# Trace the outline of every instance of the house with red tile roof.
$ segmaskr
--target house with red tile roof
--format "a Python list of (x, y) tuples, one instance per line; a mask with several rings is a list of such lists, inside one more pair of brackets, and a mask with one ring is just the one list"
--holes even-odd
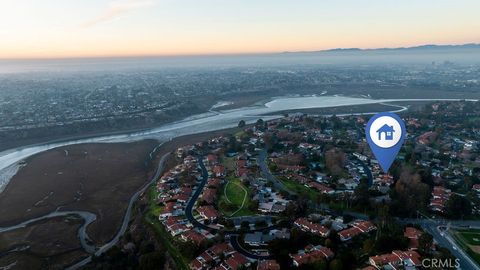
[(342, 241), (347, 241), (358, 235), (362, 234), (362, 233), (358, 228), (352, 227), (341, 231), (337, 233)]
[(165, 219), (173, 215), (173, 213), (175, 210), (176, 203), (174, 202), (167, 202), (165, 206), (160, 215), (159, 214), (159, 219)]
[(217, 155), (213, 154), (208, 154), (206, 158), (208, 166), (209, 165), (214, 165), (218, 163), (218, 159)]
[(183, 219), (181, 217), (175, 216), (176, 217), (171, 216), (167, 218), (162, 222), (165, 227), (168, 230), (166, 231), (170, 231), (171, 227), (176, 224), (181, 223), (185, 223)]
[(293, 266), (298, 267), (302, 265), (314, 262), (319, 260), (326, 259), (326, 260), (331, 259), (334, 255), (333, 250), (332, 252), (329, 248), (318, 245), (319, 246), (314, 246), (308, 245), (304, 250), (300, 250), (297, 254), (290, 254), (290, 258), (291, 257), (293, 261)]
[(437, 137), (437, 133), (435, 132), (430, 131), (423, 134), (418, 137), (418, 142), (421, 144), (425, 145), (429, 145), (435, 141)]
[(189, 265), (191, 269), (198, 270), (205, 269), (209, 268), (208, 265), (214, 261), (219, 262), (220, 257), (221, 255), (226, 256), (227, 256), (235, 252), (229, 243), (220, 243), (211, 247), (195, 258)]
[(176, 236), (190, 230), (190, 228), (185, 224), (181, 223), (177, 223), (171, 226), (170, 226), (168, 230), (172, 236)]
[(212, 221), (216, 220), (218, 218), (219, 214), (217, 210), (212, 206), (210, 205), (206, 205), (208, 206), (201, 206), (197, 208), (197, 212), (205, 219)]
[(415, 251), (401, 251), (395, 250), (390, 254), (386, 254), (373, 256), (369, 258), (369, 263), (378, 269), (383, 269), (386, 265), (390, 268), (397, 269), (401, 266), (406, 266), (417, 267), (421, 266), (420, 255)]
[(181, 203), (185, 203), (189, 200), (190, 196), (186, 194), (178, 194), (172, 197), (173, 200), (178, 202)]
[(213, 188), (205, 188), (201, 196), (201, 199), (208, 204), (213, 204), (217, 196), (217, 189)]
[(218, 188), (221, 184), (221, 179), (217, 178), (209, 178), (207, 183), (207, 187), (212, 188)]
[(213, 171), (213, 175), (216, 177), (225, 177), (226, 175), (226, 171), (224, 166), (220, 165), (215, 165), (212, 170)]
[(352, 223), (353, 227), (338, 232), (339, 238), (340, 236), (341, 241), (347, 241), (363, 233), (367, 233), (377, 229), (376, 228), (376, 227), (372, 222), (368, 221), (356, 221)]
[(432, 192), (432, 198), (431, 198), (429, 206), (430, 210), (437, 212), (443, 213), (445, 208), (446, 203), (450, 197), (452, 191), (441, 186), (435, 186)]
[(394, 268), (394, 269), (399, 266), (400, 266), (402, 262), (399, 257), (393, 254), (384, 254), (382, 255), (378, 255), (370, 257), (369, 258), (369, 262), (370, 264), (378, 269), (382, 269), (384, 266), (388, 265)]
[(391, 252), (393, 253), (392, 254), (396, 255), (402, 260), (404, 265), (410, 266), (414, 266), (418, 267), (421, 266), (421, 256), (415, 251), (401, 251), (395, 250)]
[(242, 266), (248, 267), (250, 265), (250, 261), (243, 255), (237, 252), (235, 252), (225, 260), (225, 261), (221, 263), (220, 267), (225, 270), (235, 270)]
[(324, 194), (332, 194), (336, 191), (335, 190), (325, 185), (321, 184), (317, 182), (312, 181), (312, 182), (307, 183), (306, 186), (317, 190), (318, 191)]
[(370, 221), (355, 221), (354, 223), (353, 221), (353, 226), (361, 230), (362, 233), (367, 233), (377, 229), (375, 225)]
[(193, 230), (189, 230), (181, 235), (181, 239), (184, 241), (188, 242), (192, 242), (196, 244), (196, 245), (200, 245), (206, 238), (205, 236), (198, 232)]
[(280, 270), (280, 265), (274, 260), (262, 260), (260, 261), (259, 261), (257, 266), (257, 270)]
[(298, 218), (294, 223), (294, 225), (301, 229), (303, 231), (309, 232), (313, 234), (319, 235), (323, 237), (328, 237), (330, 230), (327, 228), (319, 224), (310, 222), (305, 218)]
[(418, 249), (419, 243), (418, 241), (420, 237), (423, 233), (422, 231), (413, 227), (406, 227), (405, 229), (404, 236), (408, 238), (409, 240), (409, 247), (408, 245), (409, 250), (414, 250)]

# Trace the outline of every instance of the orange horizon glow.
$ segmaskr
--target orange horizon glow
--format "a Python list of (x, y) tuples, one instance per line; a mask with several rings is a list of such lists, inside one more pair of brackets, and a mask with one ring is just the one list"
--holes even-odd
[(44, 59), (67, 58), (125, 57), (222, 55), (278, 53), (288, 51), (314, 51), (339, 48), (358, 48), (362, 49), (408, 47), (430, 44), (443, 45), (452, 45), (480, 42), (480, 22), (476, 11), (480, 10), (480, 2), (467, 0), (425, 0), (420, 3), (415, 0), (406, 0), (400, 4), (393, 0), (355, 0), (321, 1), (307, 0), (300, 6), (293, 0), (232, 0), (222, 6), (218, 0), (203, 0), (201, 6), (196, 0), (85, 0), (80, 3), (73, 0), (56, 1), (50, 0), (39, 1), (29, 0), (0, 0), (0, 59)]

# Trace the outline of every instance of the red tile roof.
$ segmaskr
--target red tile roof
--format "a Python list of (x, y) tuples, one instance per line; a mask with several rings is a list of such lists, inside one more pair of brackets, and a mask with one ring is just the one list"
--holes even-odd
[(216, 155), (212, 154), (208, 154), (207, 157), (208, 162), (217, 162), (218, 158)]
[(378, 267), (382, 267), (383, 265), (392, 264), (397, 265), (401, 263), (401, 261), (399, 257), (393, 254), (383, 254), (385, 255), (381, 255), (373, 256), (369, 258), (369, 262), (373, 265)]
[(220, 165), (217, 165), (213, 167), (213, 172), (217, 175), (221, 175), (225, 174), (225, 169), (224, 167)]
[(323, 259), (328, 259), (334, 256), (334, 254), (329, 248), (323, 247), (319, 247), (321, 248), (315, 248), (313, 249), (309, 252), (301, 253), (290, 255), (296, 265), (298, 266), (316, 261)]
[(263, 260), (258, 263), (257, 270), (280, 270), (280, 265), (274, 260)]
[(370, 221), (361, 221), (359, 222), (355, 222), (353, 226), (359, 229), (363, 232), (369, 232), (376, 229), (376, 226)]
[(409, 238), (409, 249), (417, 249), (419, 245), (418, 241), (419, 237), (423, 234), (422, 231), (419, 230), (413, 227), (406, 227), (405, 229), (404, 236), (408, 238)]
[(311, 181), (313, 182), (310, 182), (306, 185), (317, 190), (323, 193), (330, 193), (334, 191), (335, 190), (331, 188), (322, 184), (315, 182)]
[(205, 236), (193, 230), (189, 230), (191, 231), (188, 231), (183, 234), (182, 233), (182, 238), (186, 240), (186, 241), (190, 241), (198, 245), (200, 245), (206, 238)]
[(420, 266), (421, 264), (420, 255), (415, 251), (401, 251), (395, 250), (391, 253), (397, 255), (401, 260), (405, 260), (410, 259), (415, 266)]
[(296, 225), (302, 229), (302, 230), (310, 232), (314, 234), (318, 234), (323, 236), (327, 236), (329, 232), (329, 229), (319, 224), (310, 222), (305, 218), (299, 218), (293, 223)]
[(205, 206), (202, 206), (197, 208), (197, 210), (202, 217), (212, 220), (217, 218), (219, 214), (218, 213), (218, 212), (213, 206), (209, 205)]
[(245, 265), (250, 262), (248, 260), (244, 255), (243, 255), (237, 252), (235, 252), (226, 260), (223, 263), (230, 268), (225, 268), (227, 269), (238, 269), (240, 266)]
[(350, 239), (362, 233), (362, 231), (355, 227), (352, 227), (339, 232), (338, 233), (342, 241), (345, 241)]
[(213, 188), (206, 188), (203, 192), (202, 197), (202, 201), (203, 199), (206, 203), (211, 204), (213, 203), (215, 199), (217, 194), (217, 190)]

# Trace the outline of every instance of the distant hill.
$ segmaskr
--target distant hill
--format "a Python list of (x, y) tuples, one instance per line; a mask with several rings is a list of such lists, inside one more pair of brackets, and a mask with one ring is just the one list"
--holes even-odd
[(326, 50), (314, 51), (283, 52), (286, 54), (296, 54), (294, 53), (303, 54), (326, 54), (349, 53), (388, 53), (413, 52), (411, 53), (418, 52), (426, 53), (433, 52), (431, 53), (440, 52), (444, 52), (448, 51), (451, 52), (469, 50), (467, 51), (476, 50), (480, 50), (480, 44), (472, 43), (467, 44), (459, 45), (425, 45), (410, 47), (386, 48), (365, 49), (357, 48), (338, 48)]

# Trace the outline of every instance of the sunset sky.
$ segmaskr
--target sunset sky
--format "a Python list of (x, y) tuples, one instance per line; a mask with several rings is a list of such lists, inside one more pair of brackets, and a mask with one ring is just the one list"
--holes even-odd
[(480, 1), (476, 0), (80, 0), (0, 0), (0, 58), (39, 58), (117, 56), (216, 54), (276, 52), (287, 51), (317, 50), (342, 47), (355, 47), (366, 48), (412, 46), (424, 44), (459, 44), (480, 42)]

